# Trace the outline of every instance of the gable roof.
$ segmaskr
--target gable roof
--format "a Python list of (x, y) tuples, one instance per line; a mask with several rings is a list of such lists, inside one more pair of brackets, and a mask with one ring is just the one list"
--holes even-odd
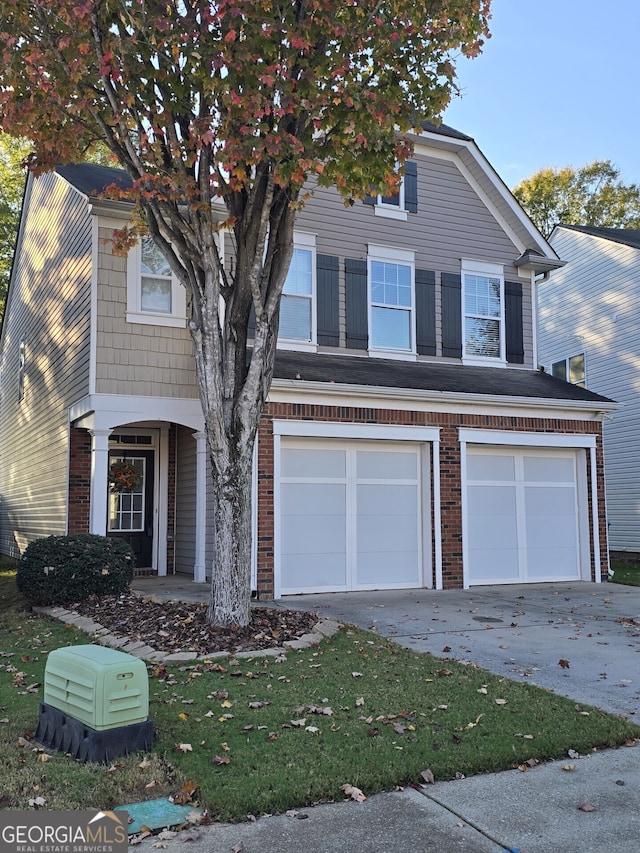
[(567, 225), (560, 223), (554, 227), (554, 231), (560, 228), (580, 232), (592, 236), (598, 237), (622, 244), (633, 248), (640, 249), (640, 229), (613, 228), (603, 227), (587, 226)]
[(519, 398), (564, 402), (568, 404), (590, 404), (589, 409), (601, 406), (605, 409), (615, 408), (614, 401), (586, 389), (559, 379), (539, 370), (512, 369), (470, 366), (448, 363), (422, 362), (408, 362), (364, 357), (277, 350), (274, 379), (296, 381), (301, 383), (325, 383), (331, 387), (337, 384), (353, 386), (409, 390), (458, 395), (483, 396), (508, 399)]
[(55, 171), (78, 191), (89, 198), (98, 198), (109, 186), (114, 185), (121, 189), (129, 189), (132, 185), (132, 180), (124, 170), (90, 163), (56, 166)]

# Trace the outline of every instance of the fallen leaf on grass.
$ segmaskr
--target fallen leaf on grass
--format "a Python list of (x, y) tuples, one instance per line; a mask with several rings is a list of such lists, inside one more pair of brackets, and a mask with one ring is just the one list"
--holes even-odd
[(216, 756), (218, 755), (214, 756), (212, 760), (214, 764), (221, 765), (226, 765), (230, 763), (230, 758), (226, 756)]
[(143, 770), (152, 765), (151, 764), (151, 763), (146, 756), (145, 756), (142, 761), (138, 764), (138, 767)]
[(499, 698), (495, 700), (495, 704), (502, 706), (503, 706), (507, 704), (507, 700), (505, 699)]
[(452, 671), (446, 668), (442, 668), (442, 669), (436, 671), (436, 675), (443, 677), (451, 676), (453, 673)]
[(433, 772), (429, 769), (426, 769), (420, 774), (425, 783), (430, 784), (434, 784), (435, 780)]
[(175, 745), (176, 750), (180, 752), (187, 753), (192, 751), (192, 747), (191, 744), (185, 743), (179, 743)]
[(45, 806), (46, 800), (41, 796), (37, 796), (39, 797), (33, 798), (28, 800), (28, 805), (35, 807)]
[(186, 781), (178, 791), (169, 796), (169, 801), (178, 805), (185, 805), (191, 802), (195, 794), (199, 787), (199, 785), (191, 780)]
[(346, 796), (357, 802), (364, 802), (366, 799), (366, 797), (360, 789), (349, 784), (345, 784), (340, 787)]

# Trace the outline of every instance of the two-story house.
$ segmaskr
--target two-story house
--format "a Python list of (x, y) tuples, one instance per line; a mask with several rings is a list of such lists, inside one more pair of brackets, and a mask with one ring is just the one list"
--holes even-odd
[(640, 555), (640, 337), (638, 333), (638, 319), (640, 312), (640, 230), (602, 227), (557, 225), (548, 240), (567, 263), (563, 268), (553, 272), (539, 290), (540, 358), (546, 369), (554, 375), (615, 399), (620, 405), (619, 409), (604, 419), (603, 428), (606, 469), (606, 491), (609, 543), (612, 550)]
[[(275, 377), (259, 430), (255, 459), (254, 586), (262, 597), (317, 591), (429, 587), (437, 589), (520, 582), (599, 580), (607, 570), (601, 423), (612, 403), (592, 392), (537, 370), (536, 280), (562, 263), (520, 208), (472, 139), (448, 127), (425, 124), (397, 197), (371, 198), (347, 208), (333, 189), (317, 189), (297, 219), (294, 256), (284, 291)], [(204, 582), (211, 572), (206, 440), (197, 390), (184, 294), (150, 241), (143, 240), (124, 258), (113, 253), (111, 236), (129, 215), (128, 205), (99, 199), (102, 188), (127, 176), (102, 166), (67, 166), (28, 183), (1, 340), (0, 423), (0, 533), (2, 553), (17, 556), (32, 539), (49, 534), (88, 532), (127, 537), (137, 554), (138, 571), (160, 574), (179, 572)], [(222, 237), (225, 260), (232, 264), (233, 242)]]

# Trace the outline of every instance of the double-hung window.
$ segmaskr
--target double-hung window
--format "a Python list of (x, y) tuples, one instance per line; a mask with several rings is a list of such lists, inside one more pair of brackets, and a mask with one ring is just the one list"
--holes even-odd
[(316, 313), (315, 304), (316, 277), (315, 268), (315, 235), (298, 233), (294, 234), (294, 248), (290, 266), (284, 286), (281, 300), (279, 326), (279, 341), (313, 344), (315, 340)]
[(500, 265), (462, 260), (463, 301), (463, 358), (469, 361), (478, 360), (484, 362), (489, 359), (497, 361), (505, 361), (504, 306), (504, 282), (503, 267)]
[(163, 254), (150, 237), (145, 235), (131, 250), (128, 257), (127, 276), (127, 321), (138, 323), (171, 326), (184, 326), (186, 322), (186, 297), (184, 288), (179, 284)]
[(370, 349), (411, 353), (415, 351), (414, 286), (414, 253), (406, 250), (370, 246), (368, 261), (370, 329)]

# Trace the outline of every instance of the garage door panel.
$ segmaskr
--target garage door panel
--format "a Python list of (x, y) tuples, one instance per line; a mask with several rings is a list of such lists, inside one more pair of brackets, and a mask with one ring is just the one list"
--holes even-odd
[(387, 553), (406, 549), (407, 544), (417, 542), (418, 528), (416, 516), (389, 516), (369, 515), (370, 516), (359, 516), (357, 526), (357, 538), (358, 554), (368, 551), (378, 550)]
[(518, 573), (519, 557), (517, 548), (505, 548), (500, 549), (490, 548), (485, 549), (479, 548), (471, 548), (468, 555), (469, 563), (469, 580), (471, 584), (492, 583), (514, 583), (518, 581)]
[(418, 448), (384, 443), (349, 441), (335, 443), (292, 439), (289, 444), (283, 439), (280, 458), (278, 550), (280, 570), (280, 588), (283, 593), (337, 589), (413, 587), (421, 585), (422, 561), (422, 533), (420, 459)]
[(497, 481), (513, 481), (515, 474), (515, 460), (513, 456), (498, 454), (482, 454), (472, 455), (470, 454), (467, 460), (467, 479), (472, 480)]
[(530, 581), (565, 580), (573, 580), (578, 578), (578, 567), (575, 547), (562, 548), (536, 547), (528, 550), (528, 577)]
[(417, 464), (417, 454), (413, 452), (395, 452), (381, 451), (357, 451), (357, 479), (389, 479), (393, 480), (416, 479), (418, 475)]
[(281, 555), (281, 582), (282, 588), (292, 591), (304, 591), (308, 589), (320, 589), (324, 588), (336, 590), (346, 589), (346, 559), (344, 553), (336, 553), (314, 554), (308, 553), (304, 555)]
[(553, 488), (539, 487), (525, 488), (525, 503), (527, 515), (554, 515), (575, 518), (576, 510), (576, 504), (575, 491), (573, 487), (557, 487)]
[(374, 485), (359, 485), (357, 488), (358, 516), (365, 516), (373, 514), (379, 515), (400, 516), (409, 514), (416, 515), (416, 499), (417, 493), (416, 486)]
[(575, 478), (574, 463), (573, 458), (567, 457), (546, 458), (538, 456), (523, 456), (523, 471), (525, 481), (534, 482), (567, 483), (573, 484)]
[(389, 586), (391, 581), (399, 584), (419, 586), (420, 582), (418, 555), (417, 551), (396, 551), (392, 555), (378, 552), (360, 553), (358, 561), (358, 586)]
[(337, 478), (344, 477), (346, 473), (346, 455), (344, 450), (334, 449), (283, 448), (281, 452), (281, 476), (286, 477), (331, 478)]
[(507, 486), (468, 486), (468, 511), (470, 516), (486, 515), (489, 509), (491, 515), (504, 516), (510, 516), (514, 514), (515, 498), (515, 488)]
[(518, 545), (517, 528), (517, 520), (514, 512), (509, 515), (505, 514), (497, 515), (487, 513), (470, 517), (468, 525), (469, 536), (473, 544), (474, 549), (491, 549), (495, 550), (510, 549), (517, 549)]
[(578, 579), (580, 575), (576, 458), (574, 453), (511, 448), (489, 452), (483, 448), (468, 448), (467, 463), (465, 550), (467, 583), (472, 584), (509, 583)]
[(312, 518), (325, 515), (344, 515), (346, 499), (346, 487), (341, 484), (324, 484), (320, 483), (306, 484), (288, 483), (281, 486), (281, 517), (308, 516)]

